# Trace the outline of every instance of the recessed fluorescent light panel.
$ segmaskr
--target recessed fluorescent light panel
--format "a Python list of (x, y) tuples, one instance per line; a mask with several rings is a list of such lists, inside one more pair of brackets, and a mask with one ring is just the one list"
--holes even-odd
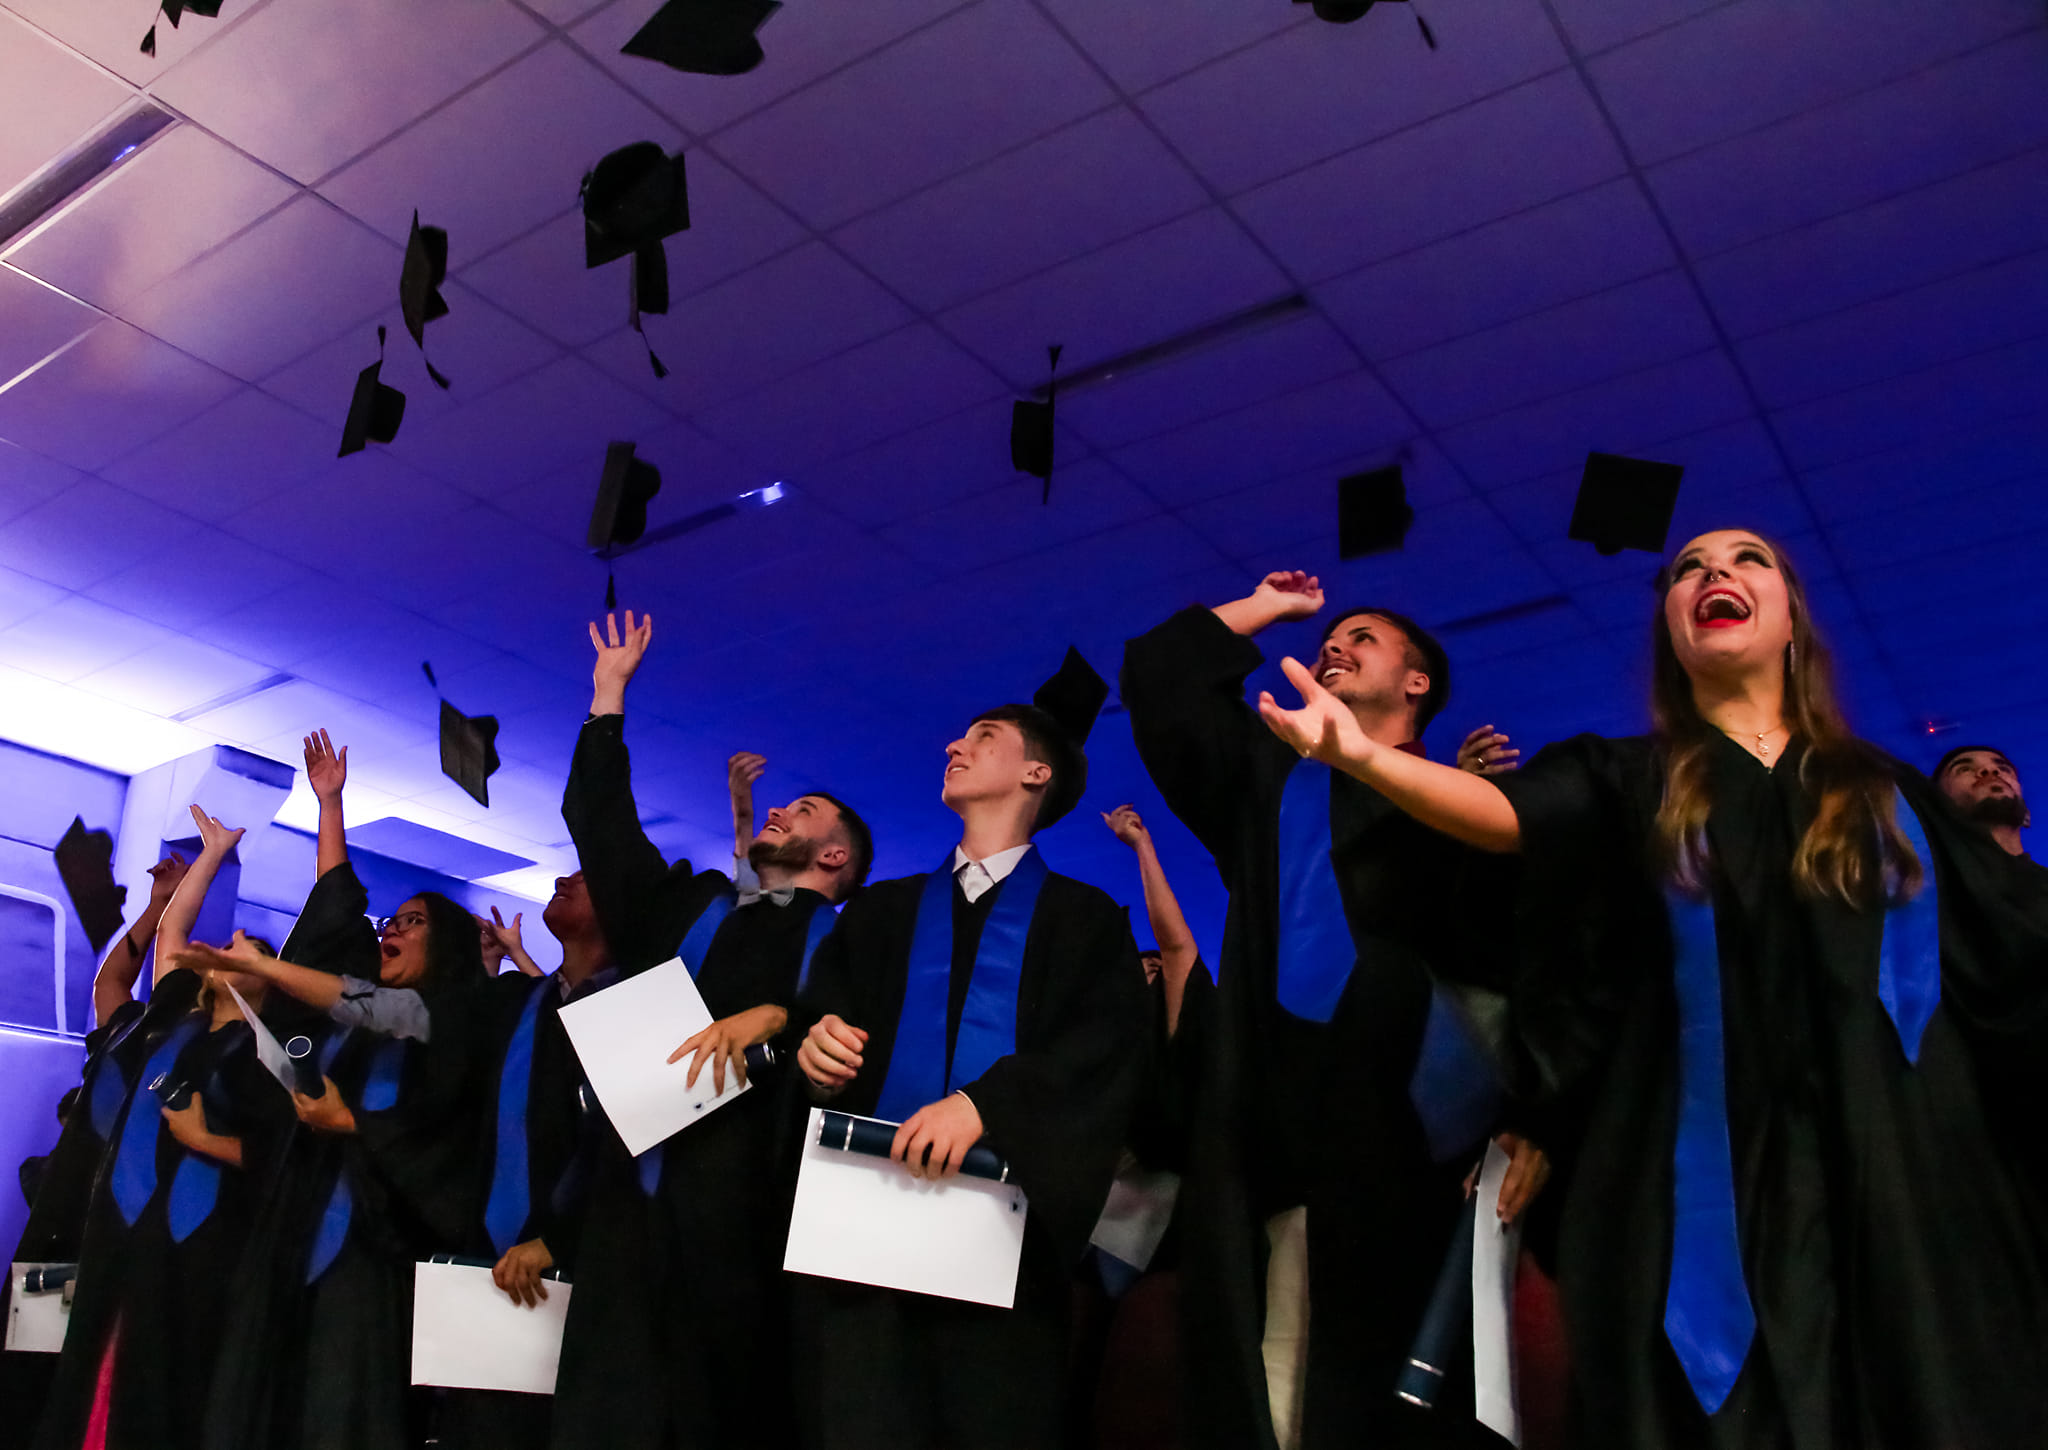
[(0, 251), (7, 248), (91, 184), (128, 159), (177, 121), (177, 116), (150, 100), (140, 96), (0, 199)]

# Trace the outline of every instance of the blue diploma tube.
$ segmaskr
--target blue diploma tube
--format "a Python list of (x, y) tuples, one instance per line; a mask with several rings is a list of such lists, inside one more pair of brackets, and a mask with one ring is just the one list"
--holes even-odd
[(1442, 1386), (1447, 1365), (1455, 1358), (1458, 1337), (1469, 1325), (1477, 1193), (1468, 1196), (1410, 1352), (1396, 1380), (1397, 1397), (1425, 1409), (1433, 1408)]
[[(899, 1124), (828, 1110), (821, 1112), (819, 1143), (827, 1148), (887, 1159)], [(959, 1171), (965, 1175), (1002, 1183), (1009, 1181), (1010, 1169), (1006, 1161), (986, 1146), (978, 1145), (969, 1149), (961, 1162)]]

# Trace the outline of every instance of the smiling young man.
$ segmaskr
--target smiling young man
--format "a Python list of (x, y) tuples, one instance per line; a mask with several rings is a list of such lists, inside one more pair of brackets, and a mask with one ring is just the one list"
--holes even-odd
[(797, 1057), (814, 1101), (900, 1123), (893, 1151), (910, 1175), (945, 1179), (982, 1139), (1007, 1160), (1030, 1201), (1014, 1307), (1006, 1309), (823, 1279), (799, 1279), (795, 1310), (805, 1444), (817, 1447), (1054, 1447), (1060, 1443), (1071, 1268), (1083, 1252), (1115, 1171), (1142, 1065), (1148, 1009), (1144, 980), (1124, 910), (1099, 889), (1047, 870), (1032, 838), (1079, 802), (1087, 768), (1081, 745), (1107, 688), (1073, 652), (1033, 706), (1008, 705), (981, 715), (947, 748), (941, 798), (962, 820), (961, 840), (932, 874), (878, 883), (851, 905), (818, 955), (802, 1008), (810, 1023)]
[[(779, 1305), (780, 1214), (771, 1159), (776, 1093), (750, 1092), (635, 1161), (612, 1132), (599, 1133), (555, 1398), (554, 1445), (566, 1450), (665, 1450), (677, 1446), (784, 1443), (788, 1393)], [(597, 920), (623, 972), (637, 972), (680, 955), (717, 1021), (680, 1045), (698, 1071), (744, 1076), (743, 1053), (751, 1045), (781, 1041), (803, 972), (835, 921), (831, 906), (858, 888), (872, 855), (871, 837), (858, 815), (831, 796), (815, 791), (771, 812), (749, 850), (762, 894), (742, 903), (725, 874), (667, 862), (640, 825), (623, 734), (625, 692), (651, 641), (652, 620), (628, 614), (589, 631), (596, 650), (592, 707), (577, 746), (563, 805)]]
[[(1140, 754), (1169, 806), (1212, 853), (1230, 896), (1217, 988), (1193, 1048), (1202, 1061), (1183, 1191), (1182, 1333), (1191, 1399), (1184, 1421), (1189, 1444), (1223, 1447), (1486, 1443), (1471, 1415), (1471, 1370), (1451, 1367), (1434, 1413), (1399, 1402), (1394, 1387), (1460, 1213), (1463, 1180), (1503, 1116), (1500, 1089), (1459, 1005), (1435, 978), (1461, 928), (1455, 886), (1471, 879), (1459, 846), (1407, 818), (1371, 789), (1279, 745), (1244, 700), (1245, 679), (1263, 660), (1250, 638), (1276, 622), (1314, 617), (1325, 603), (1319, 581), (1298, 571), (1270, 574), (1251, 595), (1212, 609), (1190, 607), (1127, 645), (1121, 689)], [(1420, 736), (1449, 694), (1449, 664), (1438, 642), (1403, 615), (1375, 607), (1338, 614), (1326, 629), (1313, 672), (1373, 740), (1420, 755)], [(1522, 1137), (1500, 1135), (1515, 1163), (1499, 1207), (1516, 1213), (1548, 1174), (1543, 1155)]]

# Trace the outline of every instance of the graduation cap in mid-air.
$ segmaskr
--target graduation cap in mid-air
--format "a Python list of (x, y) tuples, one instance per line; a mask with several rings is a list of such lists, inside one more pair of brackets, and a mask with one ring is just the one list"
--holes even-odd
[(1065, 816), (1079, 803), (1086, 786), (1087, 770), (1085, 744), (1108, 693), (1109, 686), (1074, 647), (1069, 647), (1058, 670), (1036, 691), (1028, 710), (1033, 726), (1055, 756), (1053, 780), (1039, 810), (1036, 826), (1043, 829)]
[(1011, 458), (1015, 469), (1043, 480), (1042, 503), (1048, 502), (1055, 449), (1054, 421), (1057, 368), (1062, 349), (1059, 344), (1048, 347), (1050, 374), (1044, 401), (1018, 400), (1013, 402), (1010, 441)]
[(1643, 460), (1594, 451), (1588, 454), (1568, 531), (1570, 539), (1592, 543), (1602, 555), (1615, 555), (1626, 547), (1656, 554), (1663, 553), (1684, 467), (1680, 465)]
[[(182, 15), (187, 12), (206, 18), (217, 18), (223, 0), (161, 0), (159, 10), (169, 21), (174, 29), (178, 27)], [(156, 52), (156, 29), (153, 23), (143, 38), (140, 48), (142, 54), (154, 56)]]
[[(684, 155), (668, 156), (657, 142), (638, 142), (607, 154), (583, 179), (580, 193), (585, 225), (587, 270), (631, 256), (629, 323), (646, 342), (641, 313), (666, 314), (670, 300), (664, 239), (690, 227)], [(667, 377), (667, 370), (648, 345), (649, 360), (657, 377)]]
[[(1376, 0), (1294, 0), (1295, 4), (1310, 3), (1317, 18), (1331, 23), (1348, 24), (1360, 19), (1371, 10)], [(1420, 13), (1416, 12), (1417, 22), (1426, 43), (1433, 50), (1437, 48), (1437, 42), (1431, 29)], [(1389, 3), (1405, 3), (1405, 0), (1389, 0)]]
[(387, 444), (393, 441), (402, 421), (406, 399), (401, 391), (382, 382), (380, 376), (387, 330), (381, 326), (377, 329), (379, 342), (379, 359), (358, 374), (346, 420), (338, 457), (362, 451), (369, 441)]
[(448, 314), (449, 308), (439, 289), (447, 279), (448, 239), (445, 229), (435, 227), (423, 227), (415, 210), (401, 274), (399, 291), (403, 317), (408, 331), (420, 349), (429, 377), (442, 389), (447, 390), (451, 383), (426, 358), (424, 336), (426, 324)]
[(1416, 513), (1407, 500), (1402, 468), (1399, 463), (1343, 477), (1338, 482), (1338, 527), (1340, 559), (1348, 561), (1371, 554), (1401, 549)]
[[(647, 525), (647, 504), (660, 488), (659, 469), (635, 456), (636, 445), (631, 442), (614, 442), (609, 445), (586, 537), (586, 546), (609, 559), (614, 548), (635, 544), (643, 535)], [(617, 608), (615, 583), (608, 571), (606, 609)]]
[[(489, 807), (487, 780), (501, 765), (494, 743), (500, 725), (494, 716), (465, 716), (442, 695), (440, 699), (439, 732), (440, 764), (444, 774), (459, 785), (482, 806)], [(422, 662), (423, 673), (439, 694), (438, 682), (429, 662)]]
[(781, 6), (778, 0), (667, 0), (622, 48), (621, 53), (651, 59), (680, 71), (719, 76), (741, 75), (757, 67), (765, 57), (756, 32)]
[(59, 875), (93, 950), (98, 953), (122, 926), (126, 889), (115, 881), (112, 870), (113, 842), (107, 830), (88, 830), (81, 817), (76, 817), (53, 850), (54, 859)]

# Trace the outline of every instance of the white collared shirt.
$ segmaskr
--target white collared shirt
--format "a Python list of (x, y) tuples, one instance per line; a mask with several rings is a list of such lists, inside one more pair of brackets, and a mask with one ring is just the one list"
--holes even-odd
[(953, 863), (954, 874), (967, 900), (972, 903), (1009, 875), (1033, 847), (1030, 842), (994, 854), (982, 861), (977, 862), (967, 856), (962, 848), (956, 846)]

